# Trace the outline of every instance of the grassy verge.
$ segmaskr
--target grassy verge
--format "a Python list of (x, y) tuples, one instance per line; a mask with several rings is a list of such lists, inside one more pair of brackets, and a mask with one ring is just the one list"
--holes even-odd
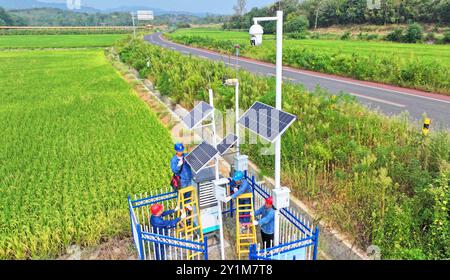
[[(388, 117), (366, 109), (349, 96), (331, 96), (318, 90), (312, 94), (307, 92), (301, 86), (285, 83), (283, 90), (283, 109), (297, 115), (299, 119), (285, 134), (282, 141), (282, 182), (291, 187), (296, 196), (312, 205), (322, 218), (343, 231), (355, 237), (358, 245), (364, 248), (372, 244), (381, 246), (383, 258), (404, 259), (441, 259), (450, 257), (448, 203), (450, 196), (448, 184), (450, 176), (450, 136), (448, 132), (436, 132), (427, 137), (421, 136), (420, 129), (407, 121), (406, 117)], [(208, 100), (207, 90), (210, 84), (215, 92), (216, 102), (221, 110), (233, 107), (234, 92), (232, 88), (222, 86), (222, 77), (235, 75), (234, 71), (229, 69), (223, 64), (186, 56), (138, 41), (122, 41), (118, 48), (121, 59), (138, 70), (142, 76), (151, 79), (162, 94), (189, 108), (193, 106), (195, 100)], [(241, 70), (239, 74), (241, 87), (241, 102), (243, 110), (257, 100), (270, 104), (274, 103), (275, 81), (271, 79), (257, 76)], [(244, 146), (245, 151), (267, 174), (273, 170), (273, 156), (262, 156), (259, 151), (268, 144), (262, 143), (255, 146)], [(150, 67), (146, 66), (150, 58)]]
[(0, 183), (0, 259), (51, 258), (61, 253), (71, 244), (89, 246), (114, 236), (129, 235), (129, 221), (126, 195), (143, 192), (166, 185), (169, 175), (167, 165), (170, 158), (172, 142), (169, 132), (161, 124), (157, 116), (142, 102), (108, 62), (102, 50), (47, 50), (25, 51), (0, 52)]
[[(299, 40), (289, 39), (284, 41), (284, 51), (283, 60), (285, 64), (300, 68), (326, 73), (341, 75), (363, 80), (379, 82), (446, 94), (450, 94), (450, 46), (444, 45), (406, 44), (383, 42), (375, 42), (332, 40)], [(240, 32), (230, 32), (213, 29), (199, 29), (180, 30), (166, 36), (173, 41), (194, 46), (207, 48), (227, 53), (234, 53), (233, 48), (235, 44), (241, 44), (241, 55), (265, 61), (275, 62), (275, 41), (272, 35), (267, 35), (262, 47), (249, 47), (248, 33)]]

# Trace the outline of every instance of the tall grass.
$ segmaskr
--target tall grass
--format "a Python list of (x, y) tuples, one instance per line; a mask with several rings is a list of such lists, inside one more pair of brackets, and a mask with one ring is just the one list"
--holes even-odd
[[(283, 109), (298, 115), (298, 120), (282, 138), (282, 182), (291, 187), (297, 197), (308, 202), (317, 210), (321, 217), (340, 229), (354, 236), (358, 245), (364, 248), (372, 244), (381, 246), (383, 258), (408, 259), (437, 259), (450, 257), (448, 204), (449, 198), (448, 182), (450, 174), (450, 137), (447, 131), (432, 133), (427, 139), (422, 136), (419, 127), (409, 123), (406, 116), (388, 117), (367, 109), (357, 103), (354, 98), (347, 95), (331, 97), (318, 88), (312, 95), (298, 85), (283, 84)], [(207, 100), (207, 89), (210, 84), (216, 94), (216, 102), (221, 110), (233, 107), (233, 89), (222, 86), (221, 79), (226, 75), (230, 77), (236, 74), (223, 64), (186, 56), (138, 41), (124, 41), (117, 46), (122, 60), (139, 70), (142, 76), (152, 80), (160, 92), (187, 107), (192, 107), (195, 100)], [(254, 75), (240, 69), (242, 108), (247, 108), (256, 100), (274, 105), (275, 80)], [(258, 152), (265, 144), (261, 143), (256, 146), (244, 145), (243, 150), (268, 174), (273, 169), (273, 156), (263, 156)], [(145, 65), (150, 58), (150, 68)]]

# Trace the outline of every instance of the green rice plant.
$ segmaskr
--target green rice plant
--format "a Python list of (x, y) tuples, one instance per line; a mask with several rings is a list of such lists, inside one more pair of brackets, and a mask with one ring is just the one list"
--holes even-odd
[(97, 47), (103, 47), (112, 46), (114, 42), (125, 37), (125, 35), (117, 34), (90, 34), (88, 35), (16, 35), (0, 36), (0, 49), (33, 48), (74, 48)]
[(166, 187), (170, 177), (168, 164), (171, 154), (172, 141), (169, 132), (160, 122), (158, 118), (137, 96), (109, 63), (102, 50), (0, 51), (0, 155), (0, 259), (32, 259), (53, 258), (64, 252), (71, 243), (89, 247), (115, 236), (130, 236), (127, 198), (129, 194), (148, 192), (152, 189)]

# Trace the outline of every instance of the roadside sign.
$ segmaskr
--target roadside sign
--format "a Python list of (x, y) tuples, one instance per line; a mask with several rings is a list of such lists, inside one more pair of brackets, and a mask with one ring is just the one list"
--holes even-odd
[(137, 11), (137, 19), (141, 21), (149, 21), (154, 19), (154, 16), (153, 11), (149, 10), (145, 11)]

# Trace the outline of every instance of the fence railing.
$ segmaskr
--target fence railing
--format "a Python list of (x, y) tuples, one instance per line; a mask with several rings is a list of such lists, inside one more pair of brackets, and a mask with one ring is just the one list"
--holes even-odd
[[(273, 244), (253, 244), (250, 249), (249, 258), (255, 260), (317, 260), (319, 230), (318, 227), (314, 227), (313, 223), (304, 216), (298, 213), (293, 208), (282, 208), (280, 217), (279, 246), (273, 246)], [(246, 178), (252, 187), (254, 195), (253, 194), (255, 210), (263, 206), (266, 198), (272, 195), (272, 190), (264, 186), (264, 184), (257, 183), (254, 176), (246, 176)]]
[(165, 209), (173, 209), (176, 203), (177, 193), (169, 189), (153, 191), (149, 196), (147, 194), (136, 196), (134, 200), (128, 197), (129, 210), (133, 240), (140, 260), (185, 260), (195, 255), (194, 259), (208, 259), (208, 249), (207, 240), (206, 236), (202, 242), (194, 241), (199, 239), (194, 235), (188, 239), (182, 235), (176, 236), (176, 229), (159, 230), (155, 231), (150, 223), (150, 212), (148, 206), (156, 203), (160, 203), (164, 205)]
[[(176, 205), (177, 193), (168, 188), (151, 192), (149, 196), (147, 193), (134, 197), (134, 201), (128, 197), (131, 226), (134, 243), (140, 259), (163, 260), (186, 260), (193, 256), (197, 259), (208, 259), (208, 248), (206, 236), (201, 243), (196, 236), (190, 237), (190, 240), (182, 236), (177, 236), (174, 228), (155, 233), (150, 223), (150, 216), (149, 206), (156, 203), (162, 203), (165, 209), (173, 209)], [(317, 260), (319, 230), (311, 221), (291, 208), (282, 208), (280, 218), (279, 245), (267, 244), (253, 244), (250, 248), (249, 259), (254, 260)], [(246, 179), (252, 187), (255, 210), (264, 206), (266, 198), (272, 195), (272, 190), (255, 181), (255, 176), (248, 177), (246, 173)], [(226, 203), (223, 214), (228, 213), (233, 216), (233, 203)]]

